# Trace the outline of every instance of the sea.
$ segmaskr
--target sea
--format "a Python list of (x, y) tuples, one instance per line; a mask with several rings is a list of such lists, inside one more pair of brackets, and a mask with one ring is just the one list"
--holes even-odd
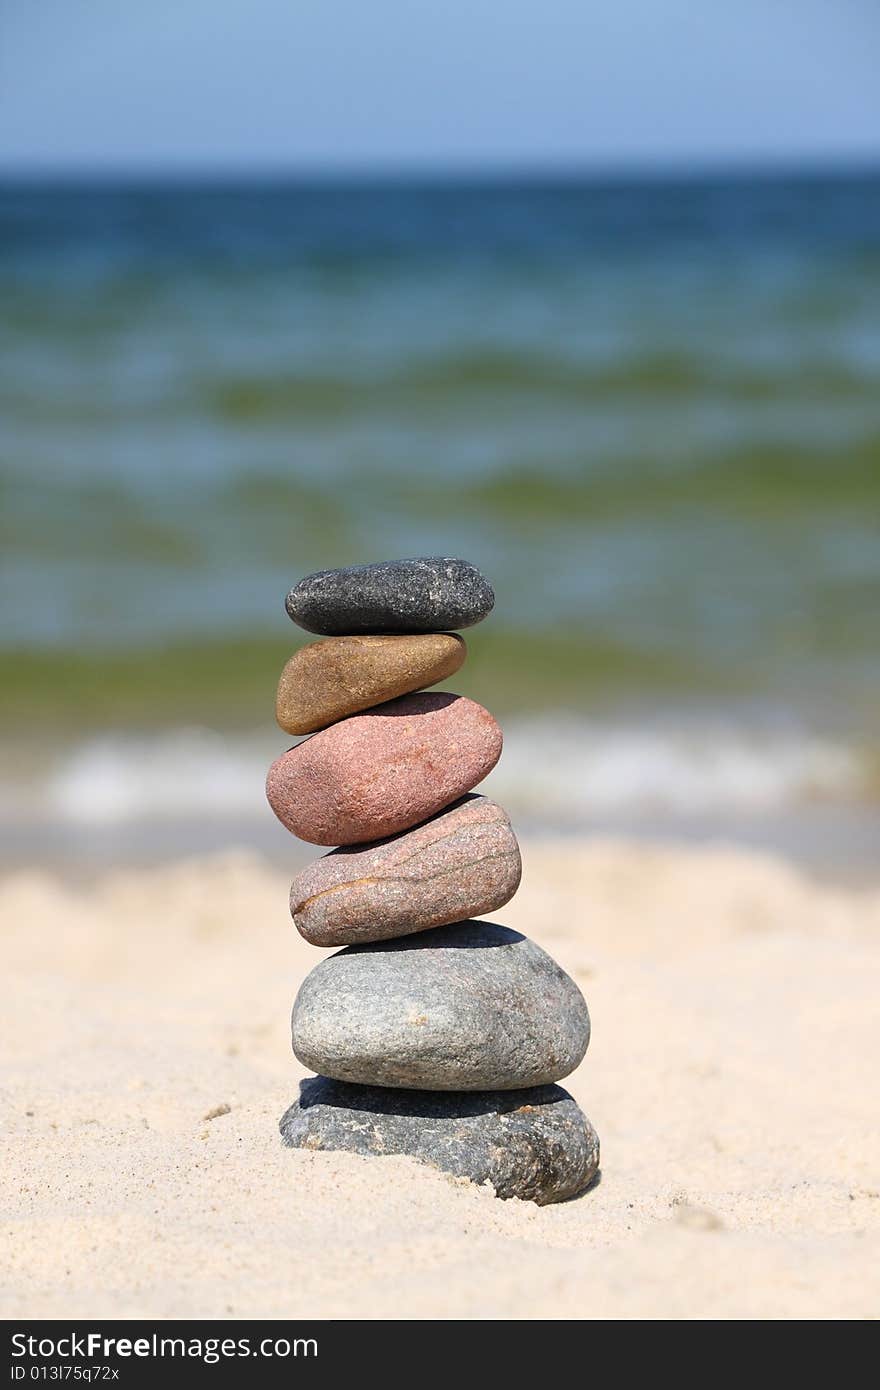
[(273, 724), (274, 685), (283, 662), (305, 637), (283, 613), (286, 589), (313, 569), (419, 554), (464, 556), (486, 572), (498, 596), (491, 619), (467, 633), (471, 659), (451, 684), (496, 711), (505, 731), (504, 759), (486, 784), (528, 833), (717, 840), (785, 851), (819, 872), (871, 875), (877, 869), (880, 818), (880, 171), (733, 175), (355, 180), (8, 182), (0, 184), (0, 851), (2, 863), (116, 864), (244, 844), (283, 860), (304, 854), (274, 822), (261, 791), (266, 763), (291, 742)]

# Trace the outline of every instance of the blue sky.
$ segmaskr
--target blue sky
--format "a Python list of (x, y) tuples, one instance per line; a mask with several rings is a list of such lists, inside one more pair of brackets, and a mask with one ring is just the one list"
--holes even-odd
[(876, 0), (523, 0), (55, 0), (0, 0), (0, 166), (24, 169), (311, 169), (396, 167), (709, 164), (730, 161), (880, 158), (880, 3)]

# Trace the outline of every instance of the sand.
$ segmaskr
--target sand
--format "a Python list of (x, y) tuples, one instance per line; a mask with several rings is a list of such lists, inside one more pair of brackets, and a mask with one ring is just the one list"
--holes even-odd
[(880, 1020), (877, 1005), (880, 891), (821, 887), (782, 862), (749, 851), (597, 843), (525, 845), (523, 889), (494, 919), (532, 934), (574, 974), (589, 1000), (595, 1033), (586, 1060), (567, 1084), (595, 1123), (604, 1144), (601, 1182), (582, 1198), (552, 1208), (511, 1201), (400, 1158), (375, 1159), (282, 1150), (276, 1124), (302, 1073), (290, 1053), (287, 1016), (299, 979), (322, 954), (299, 940), (287, 916), (287, 880), (247, 853), (111, 874), (75, 888), (42, 871), (18, 873), (0, 883), (0, 917), (10, 986), (4, 1021), (2, 1312), (5, 1317), (710, 1318), (872, 1318), (880, 1312), (880, 1140), (876, 1118)]

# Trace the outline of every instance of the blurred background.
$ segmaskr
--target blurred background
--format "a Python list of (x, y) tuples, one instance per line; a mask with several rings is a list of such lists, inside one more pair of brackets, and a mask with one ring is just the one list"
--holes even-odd
[(820, 872), (862, 877), (876, 871), (880, 796), (880, 12), (872, 1), (682, 5), (652, 0), (434, 3), (157, 0), (138, 8), (97, 0), (5, 1), (0, 10), (0, 478), (3, 586), (0, 613), (0, 836), (4, 861), (89, 868), (247, 843), (292, 863), (299, 853), (262, 799), (265, 766), (286, 744), (272, 717), (279, 668), (301, 639), (282, 609), (287, 588), (313, 569), (416, 554), (460, 555), (480, 565), (497, 589), (493, 618), (469, 635), (471, 658), (453, 685), (490, 706), (505, 724), (506, 754), (488, 786), (527, 831), (727, 838), (782, 849)]

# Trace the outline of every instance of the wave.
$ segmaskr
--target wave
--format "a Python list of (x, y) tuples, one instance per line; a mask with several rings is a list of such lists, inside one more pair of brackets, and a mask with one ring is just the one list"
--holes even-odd
[[(751, 729), (724, 722), (604, 723), (563, 715), (553, 718), (511, 720), (505, 726), (505, 756), (482, 788), (530, 824), (567, 822), (576, 827), (603, 815), (736, 813), (766, 815), (813, 803), (853, 804), (873, 796), (870, 763), (856, 746), (804, 729)], [(147, 735), (123, 734), (96, 737), (0, 786), (0, 820), (33, 819), (94, 828), (162, 820), (243, 821), (271, 816), (262, 794), (266, 768), (284, 744), (264, 734), (226, 735), (196, 727)]]
[(680, 724), (606, 724), (561, 716), (553, 721), (519, 721), (505, 741), (505, 757), (493, 776), (493, 791), (513, 810), (543, 817), (572, 816), (579, 821), (602, 814), (665, 812), (686, 815), (709, 813), (769, 813), (818, 801), (854, 802), (870, 795), (870, 773), (862, 752), (852, 745), (802, 729), (764, 731), (722, 722), (687, 721)]

